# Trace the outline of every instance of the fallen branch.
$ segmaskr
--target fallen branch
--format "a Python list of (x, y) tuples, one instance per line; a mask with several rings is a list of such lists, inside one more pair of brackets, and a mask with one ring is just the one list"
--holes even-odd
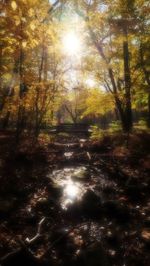
[(37, 233), (36, 234), (33, 238), (29, 239), (28, 236), (25, 240), (25, 242), (28, 244), (32, 244), (37, 240), (40, 238), (41, 238), (41, 232), (42, 226), (45, 221), (46, 218), (44, 218), (46, 217), (42, 218), (38, 225)]
[(90, 161), (92, 159), (91, 156), (89, 152), (87, 152), (87, 156)]
[(37, 259), (34, 254), (26, 244), (25, 246), (25, 243), (20, 239), (18, 239), (19, 244), (20, 242), (20, 247), (13, 251), (12, 251), (5, 255), (0, 259), (0, 263), (2, 263), (2, 264), (12, 260), (14, 258), (18, 255), (18, 256), (24, 252), (24, 255), (25, 253), (27, 257), (35, 261), (37, 261)]
[(32, 239), (26, 238), (25, 243), (19, 238), (18, 241), (20, 245), (20, 247), (13, 251), (12, 251), (5, 255), (0, 259), (0, 263), (2, 263), (2, 264), (12, 259), (16, 256), (20, 254), (21, 252), (25, 252), (29, 258), (34, 260), (37, 261), (37, 258), (36, 257), (29, 247), (29, 245), (34, 243), (35, 241), (41, 237), (41, 232), (42, 226), (46, 218), (44, 218), (46, 217), (42, 218), (38, 225), (37, 233), (36, 234)]

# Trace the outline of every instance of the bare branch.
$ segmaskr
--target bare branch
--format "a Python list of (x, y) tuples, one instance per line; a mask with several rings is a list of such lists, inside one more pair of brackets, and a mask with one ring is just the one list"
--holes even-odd
[(48, 13), (49, 15), (60, 2), (60, 0), (56, 0), (52, 5), (48, 11)]

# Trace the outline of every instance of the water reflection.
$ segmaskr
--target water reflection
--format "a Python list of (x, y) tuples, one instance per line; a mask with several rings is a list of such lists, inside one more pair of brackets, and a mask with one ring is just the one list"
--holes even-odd
[[(67, 209), (68, 208), (70, 204), (72, 204), (81, 200), (86, 191), (91, 190), (95, 192), (98, 195), (104, 200), (109, 197), (109, 193), (107, 193), (107, 189), (111, 191), (112, 187), (116, 187), (116, 183), (115, 183), (107, 178), (106, 174), (102, 173), (100, 169), (94, 168), (89, 168), (89, 166), (77, 166), (73, 167), (68, 167), (58, 170), (53, 171), (53, 172), (49, 177), (52, 181), (54, 188), (62, 190), (62, 195), (59, 200), (60, 200), (60, 204), (63, 209)], [(102, 193), (103, 190), (106, 190), (106, 194)]]
[(81, 179), (81, 175), (83, 177), (86, 172), (87, 169), (86, 168), (81, 166), (81, 167), (64, 168), (64, 169), (53, 171), (53, 173), (51, 177), (50, 177), (55, 185), (62, 188), (63, 192), (63, 194), (60, 200), (60, 203), (63, 209), (67, 209), (69, 205), (74, 203), (76, 201), (81, 199), (83, 195), (86, 191), (89, 186), (89, 184), (87, 183), (83, 185), (84, 184), (79, 181)]
[(79, 190), (75, 183), (70, 184), (72, 183), (68, 184), (64, 190), (64, 192), (66, 195), (67, 196), (70, 198), (75, 198), (79, 192)]

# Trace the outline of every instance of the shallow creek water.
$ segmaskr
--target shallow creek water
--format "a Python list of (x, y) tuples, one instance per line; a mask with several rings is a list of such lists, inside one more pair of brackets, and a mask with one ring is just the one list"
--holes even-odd
[[(54, 183), (54, 187), (60, 188), (62, 191), (62, 195), (60, 199), (60, 204), (63, 209), (67, 209), (70, 205), (74, 204), (77, 202), (80, 204), (84, 195), (87, 191), (91, 191), (100, 198), (101, 202), (105, 202), (105, 197), (102, 192), (105, 189), (111, 187), (115, 187), (114, 188), (118, 185), (114, 182), (109, 180), (107, 175), (104, 173), (99, 169), (95, 167), (94, 168), (88, 165), (77, 165), (73, 167), (71, 166), (67, 166), (61, 169), (55, 170), (49, 176), (50, 180)], [(68, 152), (67, 155), (70, 156), (73, 154)], [(65, 155), (66, 157), (66, 152)]]
[[(83, 164), (75, 161), (73, 164), (73, 162), (75, 151), (68, 148), (64, 152), (65, 163), (64, 166), (55, 170), (51, 173), (48, 176), (52, 185), (56, 190), (60, 192), (58, 199), (59, 204), (61, 208), (62, 212), (67, 214), (67, 220), (65, 220), (65, 227), (63, 232), (66, 234), (71, 227), (71, 231), (69, 234), (69, 241), (73, 241), (75, 249), (73, 255), (74, 256), (81, 255), (82, 250), (90, 249), (93, 242), (97, 245), (103, 242), (102, 238), (109, 238), (113, 237), (115, 230), (117, 235), (120, 231), (120, 228), (113, 222), (111, 218), (105, 216), (102, 212), (102, 207), (105, 202), (110, 201), (115, 199), (116, 195), (116, 190), (119, 190), (117, 183), (110, 178), (108, 174), (101, 169), (97, 167), (91, 163)], [(111, 257), (116, 256), (116, 247), (113, 243), (108, 249)], [(101, 260), (101, 255), (97, 255), (100, 256), (92, 261), (93, 265), (99, 265), (97, 261)], [(94, 252), (92, 256), (98, 256), (95, 254), (100, 254), (98, 246), (98, 252), (94, 246)], [(87, 258), (86, 265), (89, 265)], [(72, 226), (74, 228), (72, 231)]]

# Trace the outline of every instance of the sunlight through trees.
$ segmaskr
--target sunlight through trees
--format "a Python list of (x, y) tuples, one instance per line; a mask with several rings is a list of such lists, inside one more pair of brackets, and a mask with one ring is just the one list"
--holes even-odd
[[(78, 87), (78, 98), (84, 97), (84, 102), (81, 107), (79, 100), (75, 109), (79, 109), (78, 114), (78, 122), (83, 120), (85, 115), (87, 120), (89, 110), (93, 110), (93, 116), (101, 115), (110, 111), (117, 113), (117, 119), (121, 120), (123, 131), (128, 132), (132, 130), (135, 117), (144, 118), (148, 125), (150, 120), (149, 63), (149, 19), (148, 8), (149, 4), (147, 0), (123, 1), (117, 0), (112, 2), (90, 1), (45, 1), (38, 0), (30, 1), (26, 0), (22, 1), (4, 1), (1, 2), (2, 10), (0, 18), (2, 28), (1, 32), (0, 57), (0, 79), (1, 83), (0, 90), (0, 113), (1, 127), (4, 128), (10, 127), (15, 129), (18, 137), (25, 129), (38, 136), (41, 126), (48, 126), (57, 123), (57, 118), (60, 111), (64, 121), (67, 119), (66, 112), (73, 113), (70, 109), (70, 104), (76, 106), (76, 100), (72, 98), (74, 88)], [(102, 104), (105, 100), (106, 109), (101, 112)]]

